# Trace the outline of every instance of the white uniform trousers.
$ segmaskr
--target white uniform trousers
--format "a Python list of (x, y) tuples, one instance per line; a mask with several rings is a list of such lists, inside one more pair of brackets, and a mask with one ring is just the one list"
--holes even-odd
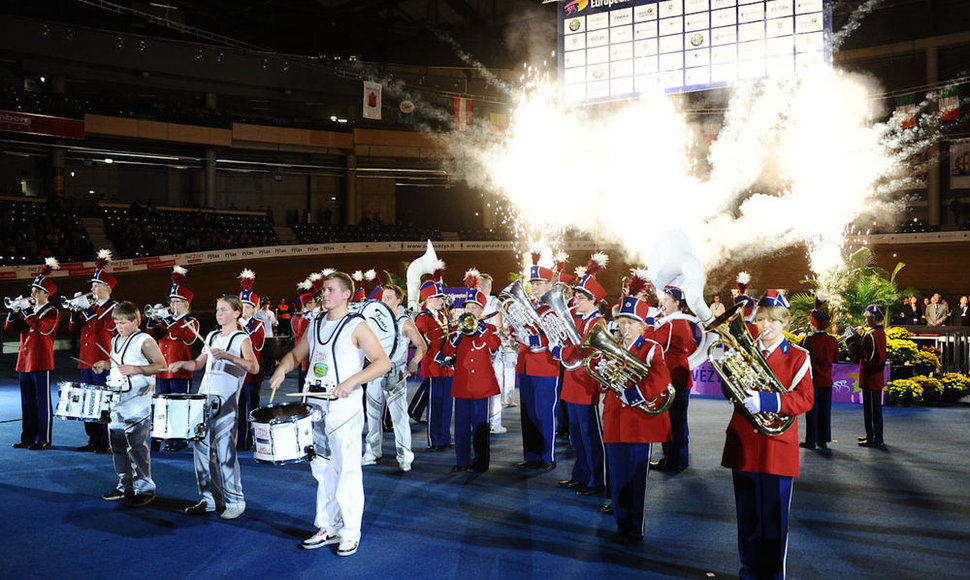
[(317, 454), (310, 462), (311, 471), (318, 483), (316, 505), (315, 525), (318, 529), (338, 533), (342, 541), (352, 541), (359, 542), (364, 501), (361, 460), (362, 453), (363, 413), (360, 389), (357, 389), (349, 398), (336, 401), (322, 401), (313, 403), (324, 411), (324, 420), (314, 422), (314, 446)]
[(500, 390), (500, 394), (490, 397), (489, 404), (489, 423), (493, 430), (502, 426), (502, 408), (513, 402), (515, 386), (515, 367), (518, 353), (512, 352), (506, 352), (501, 349), (493, 357), (492, 364)]
[(119, 478), (117, 489), (125, 493), (142, 494), (154, 494), (156, 487), (151, 477), (150, 453), (148, 438), (150, 419), (148, 415), (122, 420), (116, 413), (112, 413), (112, 419), (108, 426), (109, 440), (115, 470)]
[[(365, 441), (364, 458), (381, 459), (383, 452), (383, 411), (386, 405), (391, 417), (395, 440), (396, 458), (399, 464), (411, 464), (414, 459), (411, 443), (411, 431), (408, 413), (407, 390), (406, 380), (398, 369), (394, 369), (382, 377), (369, 383), (366, 390), (367, 404), (367, 423), (368, 429)], [(389, 389), (397, 389), (392, 393), (388, 394)]]
[(238, 392), (227, 399), (214, 395), (207, 395), (206, 402), (208, 413), (208, 431), (205, 437), (194, 442), (194, 461), (199, 493), (209, 509), (232, 508), (246, 508), (241, 483), (241, 476), (236, 449)]

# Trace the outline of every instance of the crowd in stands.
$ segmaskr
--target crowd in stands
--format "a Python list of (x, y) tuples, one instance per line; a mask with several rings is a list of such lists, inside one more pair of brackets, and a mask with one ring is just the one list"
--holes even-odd
[(935, 293), (928, 297), (920, 297), (913, 295), (904, 297), (903, 302), (896, 317), (896, 323), (907, 325), (924, 325), (929, 327), (952, 326), (970, 327), (970, 300), (967, 295), (960, 296), (952, 307), (948, 300), (939, 293)]
[(93, 255), (94, 251), (85, 229), (78, 214), (70, 208), (64, 207), (58, 202), (36, 202), (0, 200), (0, 265), (17, 265), (36, 264), (49, 256), (53, 256), (64, 262), (88, 259)]
[(267, 246), (280, 244), (274, 228), (271, 213), (259, 214), (240, 214), (207, 210), (187, 211), (159, 209), (151, 205), (133, 204), (130, 208), (107, 206), (103, 208), (106, 234), (114, 246), (119, 257), (128, 258), (220, 249)]
[(344, 242), (375, 242), (398, 241), (416, 241), (428, 239), (438, 241), (443, 239), (440, 231), (436, 228), (426, 228), (403, 225), (381, 224), (356, 225), (318, 224), (298, 224), (292, 228), (300, 243), (309, 244)]

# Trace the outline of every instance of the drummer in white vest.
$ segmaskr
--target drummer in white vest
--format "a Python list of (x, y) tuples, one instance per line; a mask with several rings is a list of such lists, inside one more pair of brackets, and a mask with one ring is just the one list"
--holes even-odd
[(243, 311), (239, 297), (232, 295), (224, 295), (216, 301), (215, 318), (220, 327), (207, 335), (202, 353), (195, 360), (174, 362), (170, 367), (173, 371), (183, 369), (194, 371), (206, 369), (198, 392), (205, 395), (208, 412), (208, 428), (206, 436), (194, 442), (194, 463), (201, 501), (183, 510), (188, 515), (201, 515), (221, 509), (220, 519), (234, 519), (244, 512), (245, 504), (236, 449), (238, 394), (247, 373), (258, 373), (259, 367), (250, 339), (238, 323)]
[(117, 333), (110, 342), (110, 359), (96, 362), (92, 367), (97, 374), (110, 367), (107, 386), (116, 392), (110, 411), (109, 431), (109, 443), (118, 480), (116, 487), (100, 497), (108, 502), (126, 499), (131, 507), (147, 506), (155, 497), (155, 484), (151, 477), (150, 454), (148, 435), (150, 427), (151, 407), (155, 380), (153, 375), (166, 370), (167, 364), (156, 341), (147, 333), (139, 330), (140, 319), (139, 310), (133, 303), (127, 301), (116, 305), (111, 314)]
[[(355, 288), (351, 277), (342, 272), (332, 272), (325, 277), (321, 304), (327, 315), (314, 319), (300, 343), (282, 358), (270, 381), (270, 387), (275, 391), (282, 383), (286, 374), (297, 367), (301, 360), (309, 356), (310, 366), (304, 386), (305, 391), (323, 395), (310, 399), (323, 415), (322, 420), (314, 422), (314, 444), (316, 455), (311, 461), (311, 470), (318, 483), (315, 524), (318, 532), (300, 544), (300, 548), (311, 549), (338, 543), (337, 555), (348, 556), (356, 553), (360, 539), (364, 497), (362, 480), (363, 384), (381, 377), (391, 369), (391, 363), (378, 338), (360, 315), (348, 313), (348, 304)], [(372, 363), (365, 368), (363, 364), (365, 355)]]

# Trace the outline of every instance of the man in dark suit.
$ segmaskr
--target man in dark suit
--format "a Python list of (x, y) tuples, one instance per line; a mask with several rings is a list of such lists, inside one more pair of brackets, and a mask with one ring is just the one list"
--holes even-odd
[(968, 296), (961, 296), (958, 305), (954, 311), (953, 311), (951, 324), (954, 326), (970, 326), (970, 303), (968, 303)]

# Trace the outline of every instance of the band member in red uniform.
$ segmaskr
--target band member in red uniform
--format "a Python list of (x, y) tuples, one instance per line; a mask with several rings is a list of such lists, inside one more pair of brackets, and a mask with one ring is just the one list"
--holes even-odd
[[(187, 269), (175, 265), (171, 277), (172, 283), (169, 296), (169, 307), (158, 316), (149, 317), (146, 326), (147, 330), (156, 340), (166, 362), (189, 361), (193, 359), (191, 348), (198, 335), (199, 321), (189, 315), (190, 304), (195, 294), (183, 284)], [(185, 369), (173, 372), (166, 369), (155, 376), (154, 394), (186, 393), (190, 391), (193, 374), (191, 370)], [(188, 447), (188, 442), (179, 440), (173, 440), (165, 444), (164, 451), (176, 451)], [(156, 443), (152, 442), (152, 449), (157, 450)]]
[[(520, 342), (519, 353), (516, 370), (520, 387), (521, 414), (524, 460), (515, 464), (516, 468), (549, 471), (556, 467), (555, 444), (556, 425), (555, 420), (557, 414), (560, 367), (559, 361), (554, 359), (548, 349), (548, 339), (536, 328), (534, 332), (520, 332), (518, 338)], [(538, 304), (538, 300), (552, 287), (554, 273), (551, 269), (538, 265), (540, 253), (534, 250), (529, 275), (532, 291), (534, 306), (540, 313), (547, 307)]]
[(802, 345), (810, 354), (814, 391), (814, 405), (806, 414), (805, 440), (799, 444), (802, 448), (813, 449), (817, 448), (826, 449), (831, 439), (831, 409), (833, 380), (832, 371), (834, 363), (838, 360), (839, 352), (838, 340), (826, 332), (830, 324), (830, 316), (821, 309), (825, 301), (824, 295), (816, 293), (815, 307), (810, 316), (810, 325), (813, 332), (805, 338)]
[(669, 285), (664, 288), (660, 302), (664, 316), (658, 321), (659, 325), (653, 337), (664, 349), (664, 358), (677, 394), (669, 412), (672, 435), (671, 442), (663, 444), (664, 456), (654, 467), (660, 470), (676, 473), (689, 467), (689, 440), (688, 411), (690, 391), (693, 385), (689, 357), (696, 349), (698, 344), (690, 319), (684, 312), (686, 302), (683, 291), (677, 287)]
[(734, 298), (734, 304), (744, 303), (743, 316), (749, 332), (754, 339), (758, 339), (758, 327), (754, 322), (756, 307), (756, 303), (754, 299), (746, 293), (750, 282), (750, 273), (742, 271), (738, 273), (737, 280), (738, 295)]
[(429, 449), (436, 451), (444, 450), (451, 446), (452, 386), (454, 371), (450, 362), (442, 353), (442, 348), (451, 331), (451, 322), (443, 309), (445, 296), (441, 280), (445, 265), (439, 261), (439, 266), (432, 275), (432, 279), (425, 281), (419, 290), (425, 306), (415, 321), (415, 325), (428, 344), (428, 349), (421, 363), (421, 373), (427, 383), (428, 395), (428, 427), (427, 432)]
[(603, 411), (603, 439), (605, 443), (609, 473), (610, 492), (617, 531), (607, 539), (612, 542), (633, 546), (642, 542), (644, 530), (644, 508), (647, 476), (649, 472), (652, 443), (670, 441), (671, 429), (667, 413), (649, 414), (637, 408), (663, 393), (670, 384), (670, 377), (661, 345), (643, 337), (648, 303), (631, 296), (625, 296), (621, 303), (618, 318), (622, 347), (635, 357), (650, 366), (650, 372), (636, 384), (615, 385), (623, 390), (622, 397), (612, 390), (606, 390)]
[(239, 294), (243, 315), (239, 321), (250, 340), (259, 367), (256, 373), (247, 373), (239, 396), (240, 400), (237, 416), (237, 448), (243, 450), (251, 450), (253, 446), (252, 432), (249, 428), (249, 413), (260, 406), (260, 387), (264, 377), (264, 372), (261, 357), (261, 351), (265, 343), (265, 327), (257, 312), (259, 308), (259, 296), (252, 291), (255, 275), (252, 270), (244, 269), (239, 276), (242, 289)]
[(473, 268), (466, 272), (465, 283), (468, 288), (464, 302), (465, 315), (473, 316), (479, 323), (467, 336), (464, 328), (454, 330), (442, 348), (444, 356), (455, 357), (455, 372), (452, 387), (455, 416), (455, 442), (456, 464), (451, 471), (466, 471), (485, 472), (489, 467), (489, 398), (500, 392), (491, 361), (492, 354), (500, 348), (501, 341), (494, 326), (483, 321), (482, 316), (487, 297), (484, 293), (477, 289), (479, 272)]
[[(320, 272), (313, 272), (309, 277), (299, 284), (298, 288), (302, 291), (298, 299), (301, 309), (292, 318), (291, 325), (294, 337), (294, 344), (297, 344), (304, 335), (313, 318), (320, 314), (319, 302), (319, 295), (322, 290), (324, 273)], [(303, 386), (308, 368), (308, 359), (303, 359), (298, 369), (298, 384)]]
[[(721, 465), (732, 469), (738, 522), (738, 541), (741, 566), (739, 574), (742, 579), (784, 578), (786, 573), (788, 516), (790, 508), (793, 478), (799, 474), (798, 431), (797, 420), (782, 434), (767, 435), (757, 431), (736, 407), (726, 432), (726, 438)], [(758, 303), (756, 321), (761, 334), (755, 346), (760, 349), (770, 367), (786, 392), (750, 391), (742, 403), (750, 414), (779, 413), (795, 417), (813, 407), (813, 391), (809, 354), (805, 349), (789, 343), (782, 334), (791, 317), (787, 300), (778, 290), (768, 290)]]
[(55, 258), (49, 257), (30, 285), (30, 299), (21, 298), (12, 304), (4, 325), (5, 332), (18, 332), (20, 336), (16, 367), (21, 391), (22, 427), (20, 441), (13, 444), (13, 448), (26, 448), (32, 450), (45, 450), (51, 447), (51, 434), (52, 412), (50, 394), (50, 374), (54, 367), (54, 355), (53, 348), (59, 317), (58, 311), (48, 301), (58, 288), (48, 276), (60, 266)]
[[(605, 491), (605, 470), (602, 431), (598, 406), (599, 400), (599, 385), (586, 371), (582, 364), (571, 370), (567, 368), (564, 373), (561, 399), (567, 410), (571, 443), (576, 453), (576, 459), (569, 479), (560, 481), (559, 486), (576, 490), (579, 495), (596, 495)], [(573, 288), (574, 321), (581, 337), (585, 338), (594, 324), (602, 320), (597, 304), (606, 297), (606, 291), (594, 276), (606, 266), (608, 259), (607, 254), (593, 254), (586, 266), (576, 268), (577, 281)], [(552, 355), (569, 366), (582, 360), (578, 347), (570, 345), (565, 348), (553, 347)]]
[(885, 312), (882, 306), (877, 304), (870, 304), (865, 311), (865, 320), (869, 330), (861, 339), (856, 336), (848, 338), (850, 356), (859, 362), (859, 381), (862, 388), (864, 410), (865, 436), (859, 438), (859, 446), (884, 448), (882, 405), (882, 396), (885, 385), (884, 368), (887, 356), (887, 344), (883, 323)]
[[(108, 371), (96, 373), (89, 365), (103, 359), (103, 352), (108, 350), (115, 330), (115, 325), (111, 314), (117, 302), (111, 298), (111, 294), (118, 280), (105, 270), (111, 259), (111, 252), (105, 248), (98, 252), (95, 264), (96, 269), (90, 281), (94, 300), (87, 309), (72, 312), (69, 322), (69, 331), (74, 332), (80, 331), (80, 349), (78, 366), (81, 376), (81, 382), (96, 385), (106, 385)], [(110, 454), (107, 424), (94, 422), (85, 422), (85, 431), (88, 436), (88, 443), (77, 451), (93, 451), (100, 454)]]

